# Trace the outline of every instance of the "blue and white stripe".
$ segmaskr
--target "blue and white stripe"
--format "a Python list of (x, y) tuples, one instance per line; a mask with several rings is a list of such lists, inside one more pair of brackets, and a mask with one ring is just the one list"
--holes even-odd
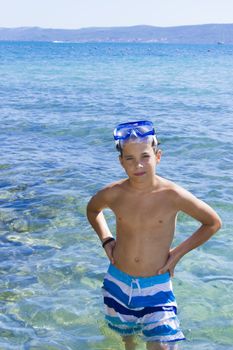
[(142, 332), (146, 341), (155, 341), (168, 342), (181, 340), (185, 339), (183, 334), (179, 328), (179, 322), (176, 315), (177, 311), (177, 304), (172, 289), (172, 284), (170, 278), (169, 273), (150, 277), (133, 277), (121, 271), (111, 264), (104, 279), (103, 288), (103, 292), (106, 315), (106, 320), (110, 328), (116, 331), (122, 335), (130, 335), (135, 333)]

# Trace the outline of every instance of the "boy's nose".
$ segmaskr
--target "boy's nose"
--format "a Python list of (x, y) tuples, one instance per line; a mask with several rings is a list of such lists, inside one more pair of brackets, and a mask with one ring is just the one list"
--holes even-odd
[(136, 165), (137, 168), (143, 168), (143, 164), (141, 162), (137, 162)]

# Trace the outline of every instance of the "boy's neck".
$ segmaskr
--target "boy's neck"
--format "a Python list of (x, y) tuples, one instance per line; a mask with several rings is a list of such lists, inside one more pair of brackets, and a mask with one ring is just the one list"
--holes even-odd
[(138, 191), (143, 192), (147, 192), (153, 189), (158, 186), (159, 181), (158, 176), (155, 175), (152, 179), (148, 181), (148, 180), (143, 182), (139, 182), (135, 181), (134, 180), (129, 178), (128, 181), (130, 188), (131, 188)]

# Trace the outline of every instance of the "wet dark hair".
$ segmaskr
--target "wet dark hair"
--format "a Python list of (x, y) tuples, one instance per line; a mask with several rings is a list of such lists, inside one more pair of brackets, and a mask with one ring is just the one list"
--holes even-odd
[[(123, 148), (120, 142), (119, 141), (116, 145), (116, 148), (119, 153), (120, 151), (120, 157), (124, 156), (123, 155)], [(154, 138), (154, 136), (152, 142), (151, 146), (156, 150), (157, 147), (160, 143), (157, 139), (156, 137), (157, 143), (157, 145)]]

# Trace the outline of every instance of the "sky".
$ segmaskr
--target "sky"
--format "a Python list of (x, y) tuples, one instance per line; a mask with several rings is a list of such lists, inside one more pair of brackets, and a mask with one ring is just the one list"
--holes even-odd
[(168, 26), (215, 23), (233, 23), (233, 0), (0, 0), (0, 27), (27, 27), (35, 26), (47, 28), (60, 28), (75, 29), (89, 27), (102, 27), (125, 26), (139, 25)]

